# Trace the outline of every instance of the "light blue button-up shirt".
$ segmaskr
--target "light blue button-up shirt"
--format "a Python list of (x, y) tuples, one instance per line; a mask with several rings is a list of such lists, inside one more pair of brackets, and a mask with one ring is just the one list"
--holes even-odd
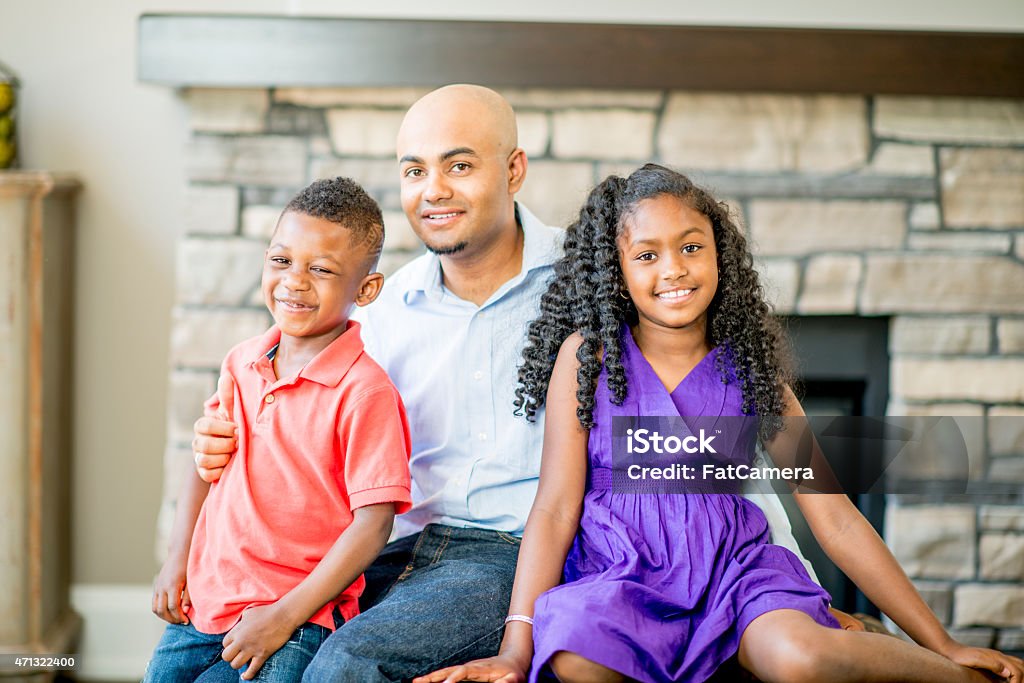
[(358, 313), (367, 352), (384, 368), (398, 388), (406, 404), (412, 439), (411, 471), (413, 508), (396, 519), (396, 537), (417, 532), (429, 523), (489, 529), (521, 534), (537, 489), (544, 421), (530, 422), (513, 414), (513, 402), (528, 324), (539, 315), (539, 302), (553, 273), (553, 264), (560, 256), (564, 230), (547, 226), (521, 205), (516, 206), (524, 237), (521, 272), (499, 288), (481, 307), (459, 298), (443, 287), (439, 257), (429, 253), (419, 257), (388, 278), (378, 300)]

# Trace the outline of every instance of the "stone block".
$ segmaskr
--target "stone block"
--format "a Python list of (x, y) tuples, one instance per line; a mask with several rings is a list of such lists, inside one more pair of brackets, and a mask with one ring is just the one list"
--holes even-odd
[(215, 373), (179, 371), (173, 371), (170, 376), (167, 415), (168, 441), (185, 446), (191, 443), (193, 436), (193, 424), (202, 414), (203, 402), (212, 395), (216, 389), (216, 377)]
[(412, 261), (422, 253), (422, 250), (419, 252), (412, 253), (408, 252), (389, 252), (382, 254), (376, 270), (382, 274), (387, 278), (391, 276), (402, 267)]
[(1019, 627), (1024, 621), (1024, 586), (997, 584), (993, 585), (977, 584), (963, 584), (954, 589), (954, 626), (959, 627), (972, 626)]
[(1024, 228), (1024, 150), (997, 149), (946, 148), (940, 151), (941, 181), (943, 213), (947, 227), (982, 228)]
[(876, 149), (869, 166), (865, 169), (866, 173), (882, 175), (934, 176), (935, 172), (934, 156), (932, 147), (925, 145), (911, 145), (892, 143), (883, 143)]
[(773, 305), (776, 312), (784, 314), (795, 311), (796, 296), (799, 284), (800, 268), (796, 261), (788, 259), (756, 259), (755, 268), (758, 272), (768, 301)]
[(890, 327), (889, 350), (894, 353), (931, 354), (987, 354), (990, 348), (990, 319), (982, 316), (958, 317), (923, 317), (897, 316), (891, 319)]
[(1003, 318), (998, 321), (997, 326), (997, 336), (999, 352), (1004, 354), (1011, 353), (1024, 353), (1024, 319), (1020, 318)]
[(268, 116), (268, 129), (270, 133), (278, 134), (312, 136), (326, 136), (327, 128), (325, 118), (322, 110), (283, 104), (276, 104), (270, 108)]
[(337, 155), (350, 155), (388, 157), (394, 158), (397, 134), (404, 116), (404, 111), (363, 108), (353, 109), (333, 109), (326, 112), (328, 130), (332, 146)]
[(985, 253), (1006, 254), (1010, 252), (1012, 244), (1012, 235), (1003, 233), (959, 232), (938, 231), (927, 233), (912, 233), (908, 236), (907, 247), (914, 251), (940, 251), (983, 254)]
[(264, 310), (189, 309), (178, 306), (172, 311), (171, 362), (174, 367), (219, 370), (224, 356), (233, 346), (266, 331), (270, 324), (270, 315)]
[(389, 252), (397, 250), (402, 251), (418, 251), (424, 246), (411, 227), (405, 213), (398, 211), (388, 211), (383, 214), (385, 229), (385, 235), (384, 250)]
[(875, 98), (874, 127), (877, 136), (912, 140), (963, 143), (999, 143), (1024, 144), (1024, 103), (1019, 100), (966, 98), (881, 96)]
[(987, 425), (989, 448), (991, 453), (995, 455), (1019, 455), (1024, 457), (1024, 407), (1014, 406), (994, 406), (989, 409)]
[(988, 477), (989, 481), (999, 483), (1024, 483), (1024, 456), (1006, 456), (1000, 457), (992, 458), (989, 467)]
[(1018, 234), (1015, 239), (1015, 243), (1014, 252), (1017, 258), (1024, 261), (1024, 234)]
[(657, 146), (659, 155), (669, 163), (688, 168), (762, 172), (788, 171), (834, 173), (859, 168), (868, 160), (869, 140), (865, 100), (860, 97), (825, 95), (801, 96), (674, 93), (669, 98), (661, 123)]
[(235, 233), (238, 224), (239, 206), (239, 190), (233, 186), (200, 186), (192, 185), (187, 188), (185, 200), (185, 235), (208, 234), (230, 235)]
[(501, 88), (497, 89), (515, 109), (526, 108), (543, 108), (548, 109), (594, 107), (623, 107), (637, 109), (655, 109), (660, 106), (664, 95), (658, 90), (623, 90), (516, 88)]
[(549, 225), (566, 226), (578, 216), (579, 210), (594, 184), (593, 165), (585, 162), (565, 162), (541, 160), (529, 164), (525, 183), (517, 196), (536, 216)]
[[(887, 470), (887, 475), (893, 477), (895, 481), (921, 481), (931, 479), (962, 480), (964, 474), (961, 448), (965, 450), (968, 459), (966, 475), (971, 482), (984, 478), (986, 464), (984, 407), (977, 404), (942, 403), (936, 404), (907, 404), (894, 399), (888, 406), (887, 415), (920, 418), (952, 418), (952, 424), (941, 424), (939, 420), (929, 419), (900, 421), (900, 426), (914, 431), (913, 439), (917, 444), (903, 451)], [(963, 440), (962, 446), (950, 436), (954, 430)]]
[(974, 577), (975, 552), (975, 507), (965, 505), (931, 505), (909, 506), (889, 504), (886, 509), (885, 536), (887, 544), (906, 573), (913, 578), (954, 579), (970, 579)]
[(963, 644), (974, 647), (991, 648), (995, 639), (995, 628), (955, 628), (948, 631), (951, 637)]
[(1024, 629), (1002, 629), (998, 634), (995, 647), (1002, 652), (1014, 652), (1019, 653), (1024, 650)]
[(191, 181), (224, 182), (248, 185), (283, 186), (298, 189), (305, 184), (306, 168), (306, 143), (300, 138), (280, 136), (248, 137), (225, 137), (201, 136), (193, 138), (188, 144), (186, 151), (186, 174)]
[(910, 401), (973, 400), (984, 402), (1024, 402), (1024, 359), (986, 358), (958, 358), (926, 359), (898, 357), (892, 361), (892, 394)]
[(554, 157), (573, 159), (587, 158), (600, 159), (626, 159), (647, 160), (653, 156), (653, 139), (655, 124), (655, 114), (651, 112), (635, 111), (623, 109), (601, 110), (567, 110), (553, 113), (553, 126), (552, 149)]
[(856, 310), (858, 290), (862, 271), (862, 261), (859, 256), (827, 254), (810, 258), (805, 270), (803, 286), (797, 307), (797, 311), (802, 314), (824, 313), (829, 314), (851, 313)]
[(550, 123), (548, 114), (541, 112), (523, 112), (517, 114), (518, 140), (519, 145), (526, 152), (528, 160), (546, 155), (548, 151), (550, 136)]
[(947, 582), (925, 581), (913, 581), (914, 585), (923, 600), (941, 623), (945, 624), (950, 621), (953, 596), (953, 584)]
[(219, 305), (236, 306), (243, 303), (246, 296), (261, 278), (263, 257), (266, 246), (262, 241), (235, 238), (231, 239), (187, 239), (179, 243), (177, 265), (177, 303), (183, 304)]
[(261, 244), (266, 244), (273, 234), (282, 211), (284, 207), (265, 205), (252, 205), (244, 208), (242, 212), (242, 235), (252, 239), (259, 240)]
[(897, 249), (902, 247), (906, 230), (906, 209), (904, 203), (891, 201), (793, 201), (755, 200), (750, 202), (750, 229), (756, 253), (764, 256), (813, 254), (825, 251), (833, 251)]
[[(985, 411), (984, 406), (974, 403), (936, 403), (932, 404), (912, 403), (907, 403), (901, 400), (893, 399), (888, 403), (886, 416), (942, 416), (983, 418)], [(983, 443), (984, 433), (979, 431), (979, 440)], [(974, 420), (967, 420), (965, 424), (972, 424)], [(980, 418), (977, 423), (981, 424)]]
[(1024, 506), (1019, 505), (1007, 506), (986, 505), (981, 507), (979, 512), (982, 531), (1009, 531), (1024, 532)]
[(312, 160), (310, 164), (310, 175), (312, 179), (324, 179), (342, 176), (355, 180), (385, 209), (397, 210), (401, 209), (399, 166), (394, 159), (346, 159), (328, 158)]
[(261, 89), (240, 89), (196, 88), (185, 90), (185, 97), (188, 107), (190, 128), (196, 132), (227, 133), (259, 133), (265, 130), (268, 109), (270, 100), (268, 91)]
[(274, 102), (287, 103), (306, 107), (371, 106), (407, 108), (432, 89), (428, 88), (400, 87), (368, 88), (354, 87), (352, 88), (279, 88), (274, 90), (273, 97)]
[(1024, 289), (1024, 265), (1007, 258), (992, 256), (962, 256), (935, 254), (931, 255), (869, 255), (861, 300), (861, 310), (865, 313), (1012, 313), (1024, 311), (1024, 299), (1020, 294)]
[(1020, 582), (1024, 582), (1024, 534), (1000, 533), (982, 533), (979, 544), (980, 570), (980, 578), (988, 580), (1006, 580)]
[(935, 230), (941, 227), (941, 219), (938, 204), (931, 202), (914, 203), (910, 210), (909, 224), (911, 229), (916, 230)]

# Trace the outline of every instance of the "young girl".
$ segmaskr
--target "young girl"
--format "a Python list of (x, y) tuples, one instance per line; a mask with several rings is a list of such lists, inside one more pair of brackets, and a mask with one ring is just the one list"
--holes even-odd
[(828, 610), (828, 595), (810, 580), (796, 556), (771, 542), (763, 512), (737, 494), (635, 494), (612, 488), (612, 417), (646, 415), (760, 415), (759, 439), (777, 460), (795, 447), (784, 423), (804, 415), (790, 388), (779, 349), (780, 331), (770, 315), (745, 240), (722, 205), (677, 172), (649, 163), (625, 179), (611, 176), (594, 189), (565, 239), (565, 255), (542, 302), (542, 316), (531, 325), (520, 376), (518, 408), (531, 418), (546, 403), (546, 428), (539, 490), (526, 527), (504, 639), (498, 656), (420, 677), (417, 682), (472, 680), (512, 683), (550, 679), (552, 673), (561, 681), (704, 681), (732, 657), (762, 681), (986, 681), (979, 668), (1020, 683), (1024, 661), (990, 650), (964, 646), (946, 634), (875, 532), (844, 495), (793, 492), (821, 546), (867, 595), (924, 648), (884, 635), (840, 630)]

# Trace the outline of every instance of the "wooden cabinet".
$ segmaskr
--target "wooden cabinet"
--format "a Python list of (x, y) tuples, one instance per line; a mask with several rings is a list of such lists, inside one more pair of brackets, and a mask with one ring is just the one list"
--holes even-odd
[[(71, 177), (35, 172), (0, 172), (0, 654), (61, 654), (73, 652), (81, 621), (69, 604), (72, 353), (74, 229), (74, 199), (80, 184)], [(46, 680), (46, 675), (27, 680)]]

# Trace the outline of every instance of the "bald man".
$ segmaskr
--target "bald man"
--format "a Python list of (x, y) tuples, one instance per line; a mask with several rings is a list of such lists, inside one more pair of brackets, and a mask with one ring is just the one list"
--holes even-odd
[[(396, 520), (396, 539), (366, 573), (367, 588), (360, 602), (363, 612), (327, 638), (302, 680), (365, 683), (405, 680), (446, 666), (497, 654), (507, 612), (521, 535), (536, 491), (542, 447), (543, 420), (532, 423), (512, 415), (514, 392), (527, 326), (539, 313), (539, 302), (561, 251), (562, 230), (546, 226), (514, 199), (526, 176), (528, 159), (518, 144), (515, 117), (510, 105), (496, 92), (479, 86), (453, 85), (431, 92), (409, 108), (397, 141), (403, 211), (428, 252), (389, 277), (376, 303), (360, 311), (366, 350), (391, 376), (406, 404), (413, 441), (411, 462), (414, 507)], [(197, 462), (205, 479), (215, 480), (233, 448), (230, 424), (202, 418), (196, 425)], [(776, 536), (799, 554), (778, 499), (770, 506), (759, 500)]]

